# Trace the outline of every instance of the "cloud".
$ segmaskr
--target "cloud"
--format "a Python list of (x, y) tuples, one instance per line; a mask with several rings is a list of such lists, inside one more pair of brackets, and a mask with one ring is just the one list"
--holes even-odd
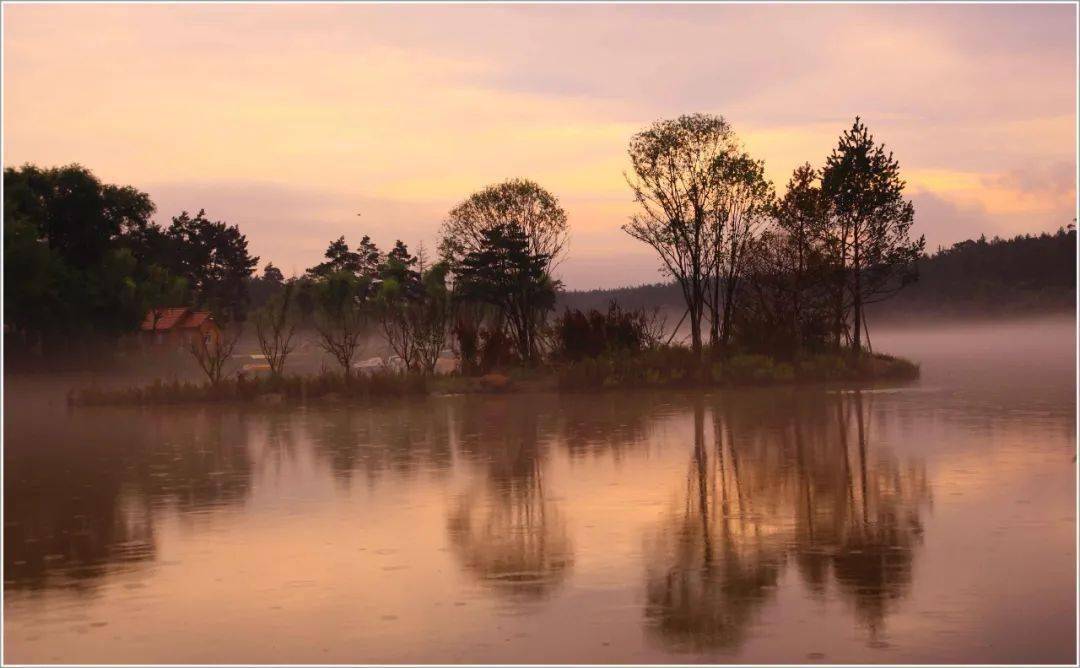
[(655, 281), (655, 265), (618, 229), (634, 209), (622, 177), (630, 135), (657, 118), (697, 111), (723, 113), (781, 190), (794, 167), (806, 161), (819, 166), (857, 113), (895, 153), (920, 207), (917, 230), (946, 244), (987, 228), (1006, 234), (1056, 227), (1075, 205), (1075, 191), (1064, 183), (1075, 163), (1075, 6), (639, 5), (68, 5), (9, 5), (4, 8), (5, 152), (6, 164), (82, 162), (109, 182), (128, 183), (152, 192), (163, 213), (199, 208), (242, 225), (257, 252), (286, 269), (314, 265), (331, 237), (368, 233), (385, 246), (399, 236), (409, 243), (432, 243), (444, 212), (477, 188), (515, 176), (533, 177), (560, 197), (569, 214), (574, 236), (564, 271), (568, 281)]

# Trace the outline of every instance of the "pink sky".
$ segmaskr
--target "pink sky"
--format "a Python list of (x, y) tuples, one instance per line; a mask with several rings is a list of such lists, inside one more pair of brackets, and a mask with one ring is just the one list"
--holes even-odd
[(532, 177), (558, 196), (568, 212), (573, 237), (561, 276), (571, 289), (659, 281), (655, 257), (619, 229), (635, 209), (623, 178), (628, 138), (653, 120), (696, 111), (723, 114), (781, 191), (793, 167), (807, 160), (818, 166), (857, 113), (898, 157), (916, 207), (916, 232), (925, 234), (930, 248), (975, 236), (1052, 230), (1072, 222), (1076, 206), (1076, 5), (656, 5), (455, 5), (6, 5), (4, 9), (4, 165), (83, 163), (108, 182), (131, 184), (153, 195), (162, 224), (185, 208), (241, 225), (255, 253), (291, 274), (317, 263), (331, 238), (370, 235), (385, 248), (397, 238), (431, 247), (444, 214), (472, 191), (509, 177)]

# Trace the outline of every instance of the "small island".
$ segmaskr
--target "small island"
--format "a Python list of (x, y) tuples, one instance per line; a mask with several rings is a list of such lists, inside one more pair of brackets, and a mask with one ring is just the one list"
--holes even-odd
[[(446, 214), (435, 256), (399, 241), (385, 253), (366, 235), (353, 247), (342, 236), (329, 244), (323, 262), (288, 280), (271, 262), (254, 278), (259, 258), (249, 255), (246, 238), (237, 227), (184, 211), (165, 228), (149, 220), (155, 208), (147, 195), (133, 188), (103, 184), (84, 167), (5, 169), (8, 229), (9, 281), (16, 293), (11, 336), (31, 354), (50, 355), (62, 339), (65, 352), (138, 361), (178, 348), (204, 381), (160, 380), (132, 387), (72, 389), (72, 404), (371, 400), (429, 393), (498, 392), (516, 389), (578, 391), (618, 388), (734, 386), (756, 384), (910, 379), (918, 376), (918, 364), (872, 351), (866, 309), (915, 282), (926, 241), (910, 236), (915, 214), (896, 160), (857, 117), (819, 167), (807, 163), (795, 169), (781, 197), (765, 177), (764, 163), (749, 155), (724, 117), (696, 113), (654, 123), (629, 139), (627, 183), (639, 211), (621, 229), (652, 249), (682, 300), (675, 308), (625, 308), (614, 299), (603, 308), (559, 308), (562, 286), (555, 273), (569, 246), (568, 216), (555, 195), (529, 179), (510, 179), (475, 192)], [(298, 373), (290, 364), (299, 346), (322, 352), (319, 368)], [(28, 296), (43, 284), (78, 287), (56, 295), (66, 308)], [(63, 221), (73, 206), (96, 225), (74, 228)], [(73, 352), (71, 333), (85, 332)]]

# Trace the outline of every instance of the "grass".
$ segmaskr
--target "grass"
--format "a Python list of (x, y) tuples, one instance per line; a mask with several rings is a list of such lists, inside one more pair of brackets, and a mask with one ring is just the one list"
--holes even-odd
[(665, 347), (631, 356), (599, 357), (565, 365), (558, 370), (558, 387), (562, 390), (591, 390), (607, 388), (627, 388), (767, 385), (802, 382), (908, 380), (919, 377), (919, 366), (910, 361), (882, 354), (864, 354), (857, 357), (843, 353), (820, 354), (805, 357), (795, 362), (784, 362), (765, 355), (740, 354), (705, 365), (700, 364), (688, 349), (681, 347)]
[(429, 377), (388, 371), (353, 377), (347, 384), (342, 375), (327, 372), (312, 376), (261, 377), (228, 379), (216, 384), (157, 380), (146, 386), (117, 389), (87, 388), (68, 394), (73, 405), (152, 405), (202, 403), (252, 402), (268, 404), (349, 401), (366, 402), (438, 393), (451, 394), (491, 393), (519, 391), (589, 391), (609, 389), (771, 385), (807, 382), (860, 382), (915, 379), (920, 374), (918, 365), (904, 359), (881, 354), (865, 354), (855, 357), (847, 353), (831, 353), (806, 356), (794, 362), (784, 362), (765, 355), (742, 354), (702, 365), (686, 347), (668, 346), (631, 355), (602, 356), (550, 368), (516, 369), (480, 377), (446, 376)]
[(141, 405), (232, 402), (295, 403), (312, 400), (333, 401), (367, 401), (388, 398), (425, 395), (429, 392), (427, 377), (414, 374), (402, 374), (388, 371), (353, 377), (347, 383), (341, 374), (324, 373), (313, 376), (295, 376), (226, 379), (217, 384), (174, 381), (165, 383), (159, 379), (148, 385), (139, 387), (116, 389), (88, 388), (71, 393), (68, 400), (75, 405)]

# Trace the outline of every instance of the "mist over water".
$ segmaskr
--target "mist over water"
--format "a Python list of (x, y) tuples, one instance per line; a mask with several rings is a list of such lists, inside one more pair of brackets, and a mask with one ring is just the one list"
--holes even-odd
[(872, 329), (874, 348), (921, 362), (922, 378), (909, 385), (853, 389), (809, 387), (720, 391), (439, 397), (377, 406), (109, 408), (67, 408), (62, 393), (79, 379), (7, 378), (5, 390), (5, 660), (16, 662), (1072, 662), (1075, 657), (1075, 327), (1071, 317), (1040, 320)]

